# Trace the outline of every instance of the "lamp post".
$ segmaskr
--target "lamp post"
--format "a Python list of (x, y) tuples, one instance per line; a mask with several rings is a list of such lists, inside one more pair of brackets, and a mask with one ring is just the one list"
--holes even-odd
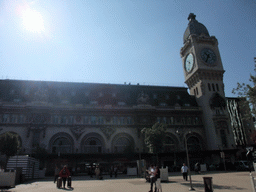
[[(190, 186), (189, 191), (194, 191), (195, 190), (192, 185), (191, 173), (190, 168), (189, 156), (188, 152), (187, 143), (187, 138), (185, 134), (184, 133), (185, 145), (186, 151), (187, 161), (189, 174)], [(181, 134), (179, 130), (176, 131), (176, 132), (179, 136)], [(190, 130), (189, 133), (191, 133)]]

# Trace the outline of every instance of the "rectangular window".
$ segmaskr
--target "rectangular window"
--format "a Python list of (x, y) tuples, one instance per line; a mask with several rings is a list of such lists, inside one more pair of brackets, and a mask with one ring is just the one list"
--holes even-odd
[(2, 123), (8, 123), (9, 115), (10, 114), (4, 114), (2, 119)]
[(59, 117), (58, 116), (54, 116), (53, 122), (54, 124), (58, 124), (59, 122)]
[(83, 124), (89, 124), (89, 117), (88, 116), (84, 116)]
[(226, 133), (225, 135), (225, 130), (221, 129), (220, 131), (220, 135), (222, 143), (222, 145), (225, 149), (226, 148), (228, 144), (227, 142)]
[(211, 87), (209, 82), (208, 84), (208, 88), (210, 92), (211, 91)]
[(157, 117), (157, 122), (160, 123), (161, 123), (161, 117)]
[(216, 86), (217, 91), (219, 91), (219, 87), (217, 83)]
[(118, 118), (117, 117), (113, 117), (113, 124), (118, 124)]
[(63, 124), (66, 124), (66, 116), (61, 116), (61, 122), (59, 123)]
[(95, 126), (96, 122), (96, 116), (91, 116), (91, 124), (94, 124)]
[(74, 122), (74, 117), (72, 116), (70, 116), (68, 120), (68, 124), (72, 125)]
[(131, 117), (127, 117), (127, 123), (128, 125), (132, 124), (132, 120)]
[(16, 123), (17, 115), (10, 115), (10, 123)]
[(212, 86), (213, 91), (215, 91), (215, 87), (213, 83)]

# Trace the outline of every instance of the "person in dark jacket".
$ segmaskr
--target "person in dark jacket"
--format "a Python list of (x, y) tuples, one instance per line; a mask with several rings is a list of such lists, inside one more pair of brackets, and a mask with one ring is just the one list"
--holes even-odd
[(161, 176), (159, 167), (157, 166), (155, 170), (156, 184), (156, 190), (154, 191), (159, 192), (161, 191), (162, 192), (161, 181)]
[(59, 176), (62, 177), (63, 183), (63, 188), (65, 188), (66, 180), (70, 175), (70, 173), (66, 165), (65, 165), (61, 171), (60, 170)]

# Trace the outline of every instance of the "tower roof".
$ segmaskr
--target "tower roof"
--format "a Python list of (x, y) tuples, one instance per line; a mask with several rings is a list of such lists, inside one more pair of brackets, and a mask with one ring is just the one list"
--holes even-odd
[(189, 22), (188, 25), (188, 26), (185, 31), (183, 38), (183, 42), (185, 43), (189, 36), (193, 34), (196, 35), (201, 36), (199, 35), (204, 35), (209, 37), (209, 33), (207, 29), (204, 25), (200, 23), (194, 18), (197, 16), (192, 13), (190, 13), (188, 17)]

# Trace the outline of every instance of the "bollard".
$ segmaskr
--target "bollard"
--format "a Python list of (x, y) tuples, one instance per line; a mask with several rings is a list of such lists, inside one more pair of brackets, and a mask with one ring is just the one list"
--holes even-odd
[(203, 177), (204, 180), (204, 184), (205, 192), (213, 192), (212, 183), (212, 177)]

